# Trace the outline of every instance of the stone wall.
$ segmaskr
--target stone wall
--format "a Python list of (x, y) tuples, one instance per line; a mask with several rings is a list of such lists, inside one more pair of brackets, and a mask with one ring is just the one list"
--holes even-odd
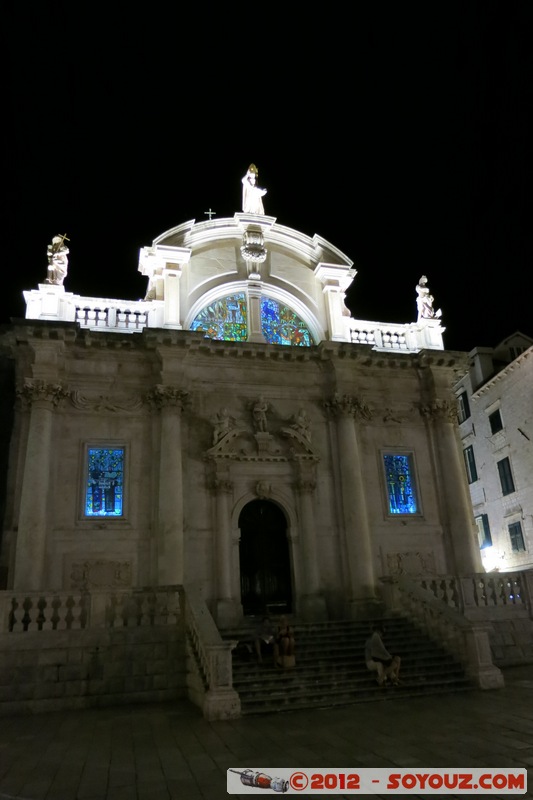
[(167, 701), (187, 696), (185, 640), (182, 626), (169, 626), (97, 630), (96, 629), (53, 631), (13, 632), (0, 635), (0, 715), (19, 713), (108, 706), (117, 704)]

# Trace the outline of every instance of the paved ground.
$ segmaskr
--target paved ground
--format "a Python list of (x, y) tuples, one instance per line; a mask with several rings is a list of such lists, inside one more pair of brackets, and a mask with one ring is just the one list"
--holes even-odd
[[(326, 768), (433, 767), (533, 768), (533, 665), (505, 670), (506, 688), (488, 692), (475, 691), (445, 696), (363, 703), (340, 709), (282, 713), (223, 722), (206, 722), (196, 707), (186, 702), (149, 706), (145, 705), (0, 718), (0, 800), (16, 798), (27, 800), (217, 800), (227, 797), (226, 769), (231, 768), (252, 768), (274, 775), (276, 768)], [(274, 796), (257, 788), (242, 798)], [(528, 797), (533, 797), (533, 775), (530, 770)], [(483, 797), (511, 797), (501, 793)], [(314, 794), (313, 798), (334, 796)]]

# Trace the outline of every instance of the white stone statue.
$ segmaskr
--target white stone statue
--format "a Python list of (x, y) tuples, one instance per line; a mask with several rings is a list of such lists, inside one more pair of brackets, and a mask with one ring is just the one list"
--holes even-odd
[(48, 269), (47, 277), (44, 283), (55, 285), (62, 285), (63, 281), (67, 274), (68, 268), (68, 258), (69, 248), (64, 244), (65, 240), (69, 241), (65, 234), (54, 236), (51, 243), (47, 247)]
[(433, 306), (434, 298), (431, 294), (429, 289), (427, 286), (427, 277), (422, 275), (417, 286), (416, 285), (417, 297), (418, 321), (419, 322), (424, 319), (437, 319), (441, 317), (442, 313), (441, 309), (434, 311)]
[(242, 179), (243, 188), (242, 207), (243, 212), (253, 214), (264, 215), (264, 210), (262, 198), (267, 192), (267, 190), (256, 185), (258, 174), (258, 169), (254, 164), (250, 164), (247, 173)]

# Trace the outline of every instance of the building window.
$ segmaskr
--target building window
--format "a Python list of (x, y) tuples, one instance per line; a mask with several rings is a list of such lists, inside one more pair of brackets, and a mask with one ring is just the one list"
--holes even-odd
[(515, 489), (514, 483), (511, 471), (510, 461), (508, 456), (496, 463), (497, 464), (503, 496), (513, 493)]
[(90, 517), (118, 517), (123, 515), (124, 448), (103, 448), (89, 447), (87, 451), (87, 477), (84, 506), (84, 515)]
[(458, 408), (458, 417), (459, 423), (463, 422), (471, 416), (467, 392), (463, 391), (457, 398)]
[[(201, 310), (191, 324), (191, 330), (202, 332), (206, 338), (229, 341), (246, 341), (248, 335), (246, 295), (242, 292), (215, 301)], [(268, 343), (297, 346), (310, 346), (314, 343), (308, 326), (290, 307), (281, 304), (274, 299), (263, 297), (261, 301), (261, 320), (263, 336)]]
[(501, 417), (500, 410), (498, 409), (489, 415), (489, 422), (492, 434), (495, 434), (503, 429), (503, 423)]
[(464, 457), (469, 485), (478, 480), (477, 470), (473, 448), (473, 446), (469, 446), (464, 449)]
[(408, 454), (384, 454), (383, 458), (386, 478), (389, 514), (415, 514), (420, 512), (417, 500), (412, 456)]
[(512, 551), (514, 552), (525, 551), (525, 545), (522, 530), (521, 523), (518, 521), (508, 525), (509, 534), (511, 543)]
[(489, 523), (487, 514), (482, 514), (474, 518), (478, 529), (478, 536), (480, 549), (492, 546), (492, 541)]

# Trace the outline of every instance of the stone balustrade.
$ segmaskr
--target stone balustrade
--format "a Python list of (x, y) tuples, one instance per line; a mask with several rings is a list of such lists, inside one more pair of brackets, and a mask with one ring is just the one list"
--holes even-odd
[(240, 697), (233, 687), (232, 651), (238, 641), (223, 641), (213, 619), (199, 593), (192, 589), (187, 589), (184, 594), (185, 604), (185, 622), (187, 633), (187, 642), (191, 655), (189, 693), (192, 701), (201, 706), (204, 717), (211, 720), (237, 718), (241, 711)]
[[(77, 322), (81, 328), (106, 332), (140, 332), (146, 328), (182, 327), (174, 322), (167, 325), (164, 300), (140, 300), (132, 301), (104, 298), (90, 298), (66, 292), (63, 286), (42, 285), (37, 289), (24, 292), (26, 303), (26, 319), (35, 319)], [(404, 353), (416, 353), (423, 349), (444, 350), (443, 337), (444, 329), (438, 320), (425, 320), (419, 323), (396, 324), (365, 321), (343, 316), (336, 340), (371, 346), (374, 350)]]

